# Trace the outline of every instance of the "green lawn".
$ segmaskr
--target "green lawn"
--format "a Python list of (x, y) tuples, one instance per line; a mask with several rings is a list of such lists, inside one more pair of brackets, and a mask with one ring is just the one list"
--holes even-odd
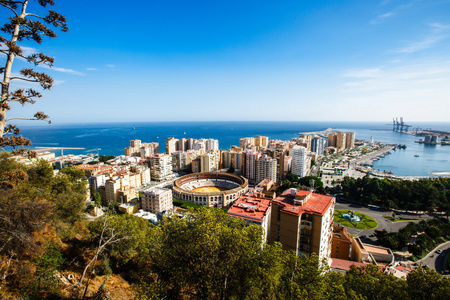
[(354, 214), (359, 215), (357, 216), (361, 217), (361, 221), (359, 222), (352, 222), (341, 216), (344, 214), (349, 213), (349, 210), (335, 210), (334, 215), (334, 222), (351, 228), (362, 229), (371, 229), (376, 227), (377, 226), (377, 222), (372, 218), (362, 213), (354, 211)]

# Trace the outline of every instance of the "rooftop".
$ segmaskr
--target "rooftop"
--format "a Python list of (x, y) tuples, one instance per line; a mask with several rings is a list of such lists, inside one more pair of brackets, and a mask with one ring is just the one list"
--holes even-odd
[(367, 264), (353, 261), (340, 259), (336, 258), (334, 258), (333, 257), (332, 262), (330, 267), (333, 269), (336, 269), (349, 271), (351, 266), (354, 265), (357, 267), (367, 266), (365, 265)]
[(370, 244), (364, 244), (365, 249), (369, 252), (373, 253), (388, 254), (392, 254), (390, 250), (390, 249), (378, 246), (368, 245)]
[[(324, 215), (330, 207), (335, 201), (334, 197), (313, 193), (309, 191), (304, 190), (298, 191), (295, 189), (288, 189), (273, 201), (282, 207), (281, 211), (291, 214), (299, 216), (304, 213), (311, 213), (320, 215)], [(294, 201), (294, 199), (305, 199), (302, 204), (296, 204), (300, 201)]]
[(228, 215), (242, 218), (246, 220), (254, 221), (258, 222), (262, 222), (269, 212), (270, 204), (272, 199), (265, 198), (264, 194), (260, 193), (253, 189), (246, 194), (241, 196), (232, 206), (228, 211)]

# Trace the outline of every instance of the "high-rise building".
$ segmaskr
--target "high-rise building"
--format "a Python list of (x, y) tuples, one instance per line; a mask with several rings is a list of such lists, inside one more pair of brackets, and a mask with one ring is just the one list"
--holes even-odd
[(201, 155), (200, 156), (200, 172), (212, 172), (217, 170), (218, 169), (217, 165), (218, 166), (216, 158), (216, 154), (213, 152), (209, 152)]
[(191, 149), (198, 150), (202, 153), (205, 153), (206, 151), (206, 140), (204, 139), (197, 139), (193, 144), (193, 148)]
[(272, 202), (272, 206), (270, 232), (270, 242), (280, 242), (284, 250), (292, 250), (299, 254), (308, 255), (315, 253), (319, 256), (319, 260), (325, 259), (329, 262), (331, 253), (331, 249), (333, 216), (335, 203), (335, 198), (333, 197), (314, 193), (304, 190), (289, 189), (284, 192)]
[(222, 168), (230, 168), (232, 165), (234, 169), (236, 169), (242, 170), (243, 159), (243, 155), (242, 151), (238, 151), (230, 149), (231, 150), (223, 151), (222, 154)]
[(176, 151), (171, 154), (172, 158), (172, 170), (175, 172), (179, 172), (187, 168), (189, 164), (188, 156), (189, 156), (187, 152), (181, 151)]
[(311, 152), (313, 152), (317, 153), (318, 156), (322, 156), (324, 152), (324, 148), (326, 147), (326, 140), (318, 136), (316, 136), (312, 138), (311, 145)]
[(250, 182), (255, 182), (256, 180), (256, 163), (257, 159), (261, 156), (260, 152), (250, 150), (247, 150), (243, 151), (243, 165), (242, 172), (243, 176), (247, 178)]
[(328, 135), (328, 140), (327, 147), (336, 147), (337, 143), (337, 133), (335, 132), (330, 132)]
[(177, 151), (177, 147), (178, 139), (173, 138), (175, 137), (171, 137), (166, 140), (166, 154), (171, 154), (173, 152)]
[(354, 147), (355, 139), (355, 132), (347, 132), (346, 135), (346, 142), (345, 147), (346, 149), (350, 149)]
[(151, 177), (155, 180), (160, 181), (165, 179), (169, 176), (173, 174), (172, 169), (172, 156), (167, 154), (154, 154), (148, 158), (148, 161), (151, 172)]
[(338, 132), (337, 134), (336, 147), (337, 148), (341, 150), (345, 149), (346, 147), (346, 133), (342, 132)]
[(153, 142), (151, 143), (142, 143), (140, 149), (140, 156), (141, 158), (145, 158), (156, 153), (159, 153), (159, 143)]
[(257, 158), (256, 165), (256, 182), (260, 182), (264, 180), (265, 179), (269, 179), (275, 182), (277, 181), (277, 160), (267, 156), (265, 156), (258, 159)]
[(219, 150), (219, 141), (216, 139), (214, 139), (210, 138), (205, 141), (206, 147), (206, 151), (214, 151)]
[(304, 177), (306, 174), (307, 170), (306, 149), (305, 147), (301, 146), (293, 146), (291, 150), (292, 163), (291, 164), (291, 172), (296, 175), (300, 177)]

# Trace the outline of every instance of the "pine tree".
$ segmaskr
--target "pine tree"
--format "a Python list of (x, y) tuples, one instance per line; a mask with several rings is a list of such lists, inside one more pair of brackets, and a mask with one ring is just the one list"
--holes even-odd
[[(28, 40), (33, 40), (40, 45), (44, 36), (50, 38), (58, 36), (50, 27), (58, 28), (65, 33), (68, 30), (65, 17), (58, 13), (46, 8), (54, 5), (54, 1), (50, 0), (24, 0), (20, 1), (12, 0), (0, 0), (0, 5), (10, 11), (11, 15), (6, 23), (0, 29), (6, 36), (0, 35), (0, 52), (6, 56), (6, 61), (4, 67), (0, 67), (0, 74), (3, 74), (3, 79), (0, 83), (1, 87), (0, 114), (0, 147), (12, 147), (16, 150), (16, 147), (31, 145), (31, 141), (19, 135), (19, 129), (16, 125), (8, 124), (11, 120), (44, 120), (50, 122), (48, 116), (43, 112), (38, 112), (32, 117), (28, 118), (6, 117), (11, 108), (10, 104), (16, 102), (22, 105), (29, 104), (34, 104), (38, 98), (42, 97), (42, 94), (33, 88), (25, 89), (21, 88), (12, 91), (10, 87), (11, 82), (15, 81), (22, 82), (24, 81), (39, 84), (42, 89), (46, 90), (51, 88), (53, 83), (53, 79), (45, 73), (35, 71), (31, 68), (25, 68), (19, 71), (17, 75), (13, 73), (13, 62), (16, 57), (21, 58), (35, 66), (44, 65), (50, 68), (55, 60), (41, 52), (37, 53), (26, 54), (19, 43)], [(32, 2), (46, 9), (48, 15), (42, 16), (27, 12), (28, 7)], [(15, 153), (21, 153), (28, 152), (23, 149), (17, 149)]]

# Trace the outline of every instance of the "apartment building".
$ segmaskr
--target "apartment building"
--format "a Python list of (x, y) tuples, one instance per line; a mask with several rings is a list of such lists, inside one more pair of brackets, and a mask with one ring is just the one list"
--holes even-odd
[(142, 209), (156, 214), (157, 213), (170, 210), (173, 208), (172, 195), (172, 189), (157, 188), (153, 188), (142, 192), (141, 197), (141, 201)]
[(292, 163), (291, 164), (291, 172), (296, 175), (300, 177), (305, 177), (308, 169), (307, 165), (306, 148), (302, 146), (293, 146), (291, 150)]
[(243, 160), (243, 156), (242, 149), (241, 151), (239, 147), (238, 149), (240, 150), (229, 149), (231, 150), (223, 151), (222, 154), (222, 168), (229, 168), (232, 166), (236, 169), (242, 170)]
[(150, 168), (151, 178), (158, 181), (164, 180), (168, 178), (168, 176), (172, 175), (173, 174), (172, 167), (172, 157), (171, 155), (159, 153), (160, 154), (155, 154), (149, 157), (148, 158), (148, 163)]
[(277, 180), (277, 160), (273, 158), (266, 156), (265, 156), (256, 160), (256, 182), (260, 182), (264, 180), (264, 179), (268, 179), (273, 181), (276, 182)]
[(256, 225), (263, 227), (263, 241), (267, 243), (270, 230), (271, 202), (271, 198), (266, 198), (264, 194), (252, 189), (247, 194), (241, 195), (237, 201), (230, 208), (227, 213), (228, 216), (240, 218), (246, 221), (247, 224)]
[(166, 154), (170, 154), (169, 155), (174, 152), (177, 151), (177, 147), (178, 139), (173, 138), (175, 137), (171, 137), (167, 139), (166, 140)]
[(335, 203), (335, 198), (330, 196), (323, 195), (304, 190), (288, 189), (278, 197), (272, 201), (272, 208), (270, 230), (270, 242), (281, 242), (283, 249), (295, 251), (297, 254), (308, 255), (315, 253), (318, 255), (320, 260), (324, 258), (330, 260), (331, 250), (333, 216)]
[(255, 182), (256, 180), (256, 161), (261, 157), (261, 153), (256, 151), (249, 150), (245, 150), (244, 152), (243, 150), (243, 165), (242, 172), (243, 176), (247, 178), (250, 182)]

